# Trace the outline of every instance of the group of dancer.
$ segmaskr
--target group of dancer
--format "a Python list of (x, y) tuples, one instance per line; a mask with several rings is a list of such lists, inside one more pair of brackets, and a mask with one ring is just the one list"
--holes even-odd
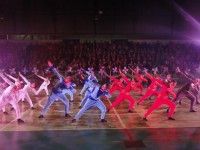
[[(152, 76), (151, 74), (146, 71), (144, 74), (141, 74), (132, 69), (131, 69), (134, 76), (128, 77), (119, 69), (120, 77), (116, 77), (109, 75), (106, 72), (105, 75), (111, 80), (111, 84), (105, 83), (99, 84), (97, 79), (93, 71), (87, 71), (83, 69), (84, 74), (80, 75), (84, 85), (82, 89), (78, 95), (84, 95), (84, 96), (80, 103), (79, 107), (79, 111), (72, 120), (72, 123), (76, 122), (87, 110), (97, 107), (101, 112), (100, 122), (108, 122), (105, 118), (106, 112), (109, 113), (112, 109), (125, 100), (129, 101), (128, 113), (132, 113), (136, 102), (135, 98), (133, 96), (132, 92), (136, 92), (142, 97), (137, 101), (137, 105), (141, 105), (145, 99), (155, 98), (153, 105), (150, 107), (144, 115), (143, 120), (147, 122), (147, 117), (156, 109), (162, 105), (165, 104), (169, 106), (166, 111), (168, 114), (168, 120), (175, 120), (173, 117), (177, 102), (180, 104), (184, 97), (189, 99), (191, 101), (190, 108), (190, 112), (196, 112), (193, 105), (200, 104), (198, 100), (200, 83), (200, 79), (194, 77), (190, 75), (186, 72), (182, 72), (178, 67), (176, 72), (186, 78), (187, 83), (182, 86), (176, 93), (174, 90), (177, 84), (176, 81), (172, 80), (170, 73), (164, 77), (157, 75)], [(23, 80), (21, 82), (19, 78), (15, 78), (9, 75), (4, 73), (0, 73), (0, 77), (10, 86), (5, 87), (5, 83), (1, 84), (0, 93), (1, 93), (0, 100), (0, 110), (1, 108), (5, 114), (6, 112), (5, 106), (8, 104), (12, 105), (16, 112), (17, 122), (24, 122), (21, 118), (20, 110), (18, 104), (20, 100), (24, 101), (26, 99), (30, 105), (31, 109), (34, 109), (32, 102), (29, 95), (29, 91), (32, 91), (36, 96), (44, 89), (48, 98), (46, 103), (44, 107), (39, 116), (39, 118), (44, 118), (49, 108), (54, 101), (60, 100), (64, 103), (65, 107), (65, 117), (69, 118), (71, 116), (69, 113), (69, 101), (65, 94), (69, 94), (71, 101), (74, 101), (73, 95), (76, 93), (76, 84), (71, 82), (71, 76), (63, 77), (56, 69), (51, 61), (48, 61), (49, 70), (53, 72), (58, 79), (57, 83), (52, 89), (50, 93), (48, 91), (48, 85), (50, 84), (50, 80), (41, 76), (37, 75), (40, 78), (44, 80), (44, 81), (36, 92), (35, 87), (35, 83), (29, 82), (20, 72), (19, 75)], [(101, 96), (105, 96), (108, 100), (115, 91), (119, 92), (116, 98), (110, 106), (106, 106), (101, 99)], [(143, 82), (147, 82), (150, 81), (150, 83), (144, 94), (143, 93), (144, 89)], [(22, 88), (22, 82), (26, 83)]]
[[(11, 104), (11, 110), (15, 110), (16, 114), (16, 118), (19, 123), (21, 123), (25, 121), (21, 119), (21, 112), (18, 104), (21, 99), (24, 103), (26, 99), (29, 104), (32, 111), (33, 110), (35, 109), (33, 105), (32, 101), (29, 95), (30, 93), (28, 92), (33, 92), (33, 94), (37, 96), (42, 90), (45, 90), (47, 95), (49, 94), (48, 91), (48, 85), (50, 84), (50, 80), (41, 76), (37, 75), (35, 75), (44, 80), (37, 91), (36, 91), (35, 87), (35, 83), (32, 83), (25, 77), (19, 72), (19, 78), (16, 78), (8, 74), (0, 72), (0, 76), (3, 80), (3, 81), (0, 85), (0, 110), (1, 108), (4, 114), (8, 114), (6, 110), (6, 108), (7, 104)], [(22, 80), (19, 79), (21, 78)]]
[[(120, 78), (118, 78), (111, 76), (106, 73), (105, 74), (112, 82), (110, 86), (106, 83), (98, 84), (98, 80), (95, 75), (93, 71), (87, 71), (82, 69), (87, 76), (81, 75), (81, 78), (84, 84), (79, 94), (82, 95), (85, 91), (85, 94), (79, 105), (79, 111), (72, 120), (72, 123), (77, 121), (87, 110), (97, 107), (101, 112), (100, 122), (108, 122), (105, 118), (105, 114), (110, 112), (113, 108), (124, 100), (129, 100), (130, 104), (128, 108), (128, 113), (132, 113), (134, 108), (135, 100), (131, 94), (132, 91), (139, 93), (141, 97), (136, 104), (141, 105), (144, 100), (152, 97), (152, 96), (156, 97), (153, 104), (144, 115), (143, 120), (146, 121), (151, 112), (162, 105), (165, 104), (169, 106), (167, 110), (168, 116), (168, 120), (176, 120), (172, 117), (176, 107), (177, 100), (181, 104), (181, 100), (185, 97), (191, 100), (190, 112), (195, 112), (194, 105), (199, 103), (198, 99), (200, 80), (191, 76), (187, 73), (182, 71), (177, 67), (177, 72), (182, 75), (188, 80), (186, 85), (180, 88), (177, 93), (175, 93), (176, 81), (172, 80), (170, 74), (166, 75), (164, 78), (158, 75), (153, 76), (147, 72), (144, 74), (140, 74), (135, 71), (131, 69), (135, 77), (136, 78), (129, 78), (119, 69)], [(66, 92), (65, 91), (71, 92), (72, 96), (76, 91), (72, 85), (70, 76), (68, 76), (65, 78), (61, 76), (53, 66), (53, 65), (49, 60), (48, 64), (50, 68), (59, 79), (58, 84), (54, 87), (45, 107), (44, 108), (39, 118), (43, 118), (47, 110), (50, 106), (56, 99), (60, 99), (65, 105), (65, 117), (71, 117), (69, 114), (69, 102), (65, 96)], [(109, 99), (115, 90), (119, 92), (117, 97), (111, 105), (111, 106), (106, 107), (104, 103), (102, 102), (101, 97), (103, 95)], [(150, 79), (150, 84), (147, 89), (144, 95), (143, 94), (144, 87), (141, 83), (149, 81), (146, 79)]]

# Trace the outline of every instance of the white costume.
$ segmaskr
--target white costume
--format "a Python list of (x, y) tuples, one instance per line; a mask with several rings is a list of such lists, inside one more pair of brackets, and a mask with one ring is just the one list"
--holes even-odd
[(2, 74), (0, 74), (0, 75), (5, 82), (9, 84), (9, 85), (4, 91), (0, 97), (0, 109), (1, 109), (7, 105), (7, 104), (11, 104), (14, 108), (16, 112), (16, 117), (19, 123), (20, 122), (25, 122), (19, 118), (21, 118), (21, 116), (20, 109), (18, 105), (18, 101), (17, 98), (18, 94), (18, 90), (16, 88), (15, 84), (8, 79), (7, 77)]
[(43, 89), (44, 89), (46, 93), (46, 95), (49, 95), (48, 88), (49, 83), (50, 85), (50, 80), (47, 78), (45, 78), (41, 76), (37, 75), (38, 77), (44, 80), (44, 81), (39, 88), (36, 93), (37, 96)]
[[(4, 83), (0, 83), (0, 96), (1, 96), (6, 88), (5, 87), (4, 89), (2, 84)], [(6, 112), (5, 105), (2, 109), (2, 110), (4, 114), (9, 114)]]
[(24, 85), (23, 89), (20, 89), (19, 91), (18, 100), (21, 100), (21, 98), (23, 102), (25, 100), (25, 98), (28, 102), (32, 110), (33, 109), (34, 109), (32, 101), (29, 95), (28, 91), (32, 91), (35, 95), (36, 94), (36, 90), (32, 87), (31, 88), (31, 84), (20, 72), (19, 74), (22, 79), (23, 79), (26, 84)]

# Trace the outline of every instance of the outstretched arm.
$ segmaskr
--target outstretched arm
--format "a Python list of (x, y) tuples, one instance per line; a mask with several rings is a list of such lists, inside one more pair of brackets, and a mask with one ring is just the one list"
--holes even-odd
[(178, 67), (176, 71), (186, 78), (186, 79), (191, 80), (195, 79), (196, 78), (192, 76), (185, 72), (182, 72), (179, 67)]
[(123, 74), (121, 70), (119, 70), (119, 72), (122, 77), (126, 83), (127, 83), (131, 82), (129, 80), (124, 73)]
[(186, 71), (185, 74), (188, 78), (189, 78), (193, 80), (197, 78), (193, 76), (192, 75), (187, 73)]
[(152, 75), (151, 75), (147, 72), (146, 71), (146, 75), (152, 82), (153, 79)]
[(16, 82), (17, 80), (17, 78), (14, 78), (14, 77), (10, 75), (5, 73), (6, 77), (7, 76)]
[(178, 72), (187, 79), (191, 81), (191, 80), (195, 79), (193, 78), (187, 74), (183, 72)]
[(129, 69), (134, 73), (136, 77), (140, 77), (140, 74), (139, 74), (134, 70), (131, 68)]
[(93, 79), (97, 82), (98, 82), (98, 78), (97, 80), (96, 76), (92, 76)]
[(114, 81), (118, 81), (117, 80), (114, 76), (109, 76), (105, 71), (104, 73), (106, 76), (107, 77)]
[(91, 72), (87, 71), (82, 68), (80, 69), (83, 70), (84, 73), (88, 74), (89, 77), (91, 74)]
[(14, 86), (14, 83), (7, 78), (6, 76), (1, 73), (0, 74), (1, 78), (8, 84), (11, 86)]
[(58, 72), (53, 66), (52, 62), (50, 61), (48, 61), (48, 66), (50, 67), (50, 71), (51, 69), (52, 71), (59, 79), (61, 81), (64, 79), (63, 76), (61, 76)]
[(30, 83), (19, 71), (19, 76), (27, 83), (25, 84), (30, 84)]
[(47, 79), (41, 76), (36, 74), (36, 76), (37, 76), (42, 79), (45, 80)]

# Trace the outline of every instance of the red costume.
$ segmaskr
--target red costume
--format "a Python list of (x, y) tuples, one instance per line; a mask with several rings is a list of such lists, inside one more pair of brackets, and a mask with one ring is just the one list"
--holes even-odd
[(141, 104), (144, 100), (152, 96), (153, 95), (158, 95), (157, 87), (158, 87), (157, 81), (158, 79), (153, 77), (148, 73), (146, 71), (146, 75), (151, 81), (151, 83), (147, 89), (145, 95), (140, 98), (137, 104)]
[(120, 92), (125, 88), (123, 82), (123, 78), (119, 79), (119, 80), (112, 76), (108, 76), (113, 82), (111, 85), (110, 89), (109, 90), (110, 95), (111, 94), (115, 91), (116, 91), (116, 90)]
[(172, 102), (168, 97), (169, 94), (171, 94), (175, 99), (176, 95), (174, 91), (173, 91), (176, 84), (173, 82), (169, 83), (170, 85), (167, 84), (163, 82), (161, 82), (159, 83), (162, 88), (160, 92), (155, 100), (154, 104), (150, 107), (144, 116), (143, 120), (147, 121), (147, 119), (146, 119), (150, 113), (163, 104), (165, 104), (169, 106), (170, 107), (170, 111), (168, 115), (168, 119), (171, 120), (175, 120), (172, 116), (174, 112), (176, 106), (175, 103)]
[(132, 109), (134, 105), (135, 101), (130, 94), (131, 90), (133, 90), (137, 91), (136, 87), (135, 86), (135, 82), (134, 80), (130, 81), (125, 75), (126, 74), (123, 74), (120, 70), (120, 74), (123, 78), (127, 85), (125, 89), (121, 91), (118, 97), (117, 98), (108, 109), (107, 113), (108, 111), (109, 113), (110, 109), (112, 109), (118, 104), (124, 100), (127, 99), (130, 103), (128, 110), (128, 112), (132, 112)]
[(140, 89), (140, 92), (141, 96), (144, 89), (142, 85), (143, 80), (144, 81), (147, 82), (147, 79), (144, 78), (144, 76), (139, 74), (135, 71), (131, 69), (134, 74), (135, 74), (137, 82), (136, 83), (136, 87)]

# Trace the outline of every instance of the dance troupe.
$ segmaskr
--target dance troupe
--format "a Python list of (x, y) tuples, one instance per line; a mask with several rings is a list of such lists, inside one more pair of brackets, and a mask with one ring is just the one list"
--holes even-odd
[[(172, 80), (170, 74), (167, 74), (164, 78), (158, 75), (152, 75), (146, 71), (142, 74), (139, 73), (132, 69), (131, 70), (134, 75), (134, 78), (129, 78), (119, 69), (120, 77), (111, 76), (104, 72), (105, 76), (109, 78), (111, 82), (110, 86), (106, 83), (99, 84), (97, 78), (92, 70), (87, 71), (82, 69), (84, 74), (80, 75), (84, 85), (79, 94), (84, 96), (79, 105), (79, 111), (71, 121), (73, 123), (77, 121), (87, 110), (97, 107), (101, 111), (100, 120), (102, 122), (108, 122), (105, 118), (105, 114), (110, 112), (116, 106), (126, 100), (130, 103), (128, 109), (127, 113), (132, 113), (136, 101), (130, 92), (135, 92), (140, 94), (140, 98), (136, 104), (141, 105), (143, 101), (148, 99), (155, 98), (153, 105), (148, 108), (147, 112), (143, 115), (143, 120), (148, 122), (147, 118), (152, 112), (163, 104), (168, 105), (166, 112), (168, 113), (168, 120), (175, 120), (173, 116), (177, 103), (181, 104), (181, 102), (185, 97), (191, 101), (189, 111), (192, 112), (196, 112), (193, 105), (200, 104), (198, 100), (200, 85), (200, 79), (197, 78), (190, 75), (186, 72), (183, 72), (178, 68), (175, 70), (182, 76), (186, 79), (186, 83), (180, 88), (175, 93), (176, 81)], [(47, 78), (37, 75), (40, 78), (44, 81), (36, 92), (35, 83), (32, 83), (25, 78), (20, 72), (19, 74), (19, 78), (16, 78), (8, 74), (4, 73), (0, 73), (0, 77), (5, 81), (0, 84), (0, 109), (2, 109), (3, 113), (7, 115), (6, 106), (7, 104), (11, 104), (16, 113), (17, 122), (21, 123), (25, 122), (21, 118), (20, 108), (18, 104), (20, 100), (24, 101), (27, 100), (29, 104), (31, 109), (35, 109), (29, 95), (30, 91), (37, 95), (44, 89), (48, 98), (48, 99), (43, 109), (40, 114), (39, 118), (44, 118), (49, 108), (53, 102), (60, 100), (64, 103), (65, 107), (65, 117), (70, 118), (71, 116), (69, 113), (69, 101), (66, 95), (67, 93), (70, 97), (70, 99), (73, 103), (74, 99), (73, 96), (76, 91), (76, 84), (71, 82), (71, 76), (67, 76), (64, 78), (56, 69), (51, 61), (48, 61), (49, 70), (54, 73), (58, 80), (57, 84), (53, 87), (50, 93), (48, 92), (48, 88), (50, 81), (48, 77)], [(116, 90), (118, 93), (118, 95), (111, 105), (107, 107), (105, 105), (100, 98), (103, 96), (107, 97), (108, 101), (111, 96)], [(144, 88), (142, 83), (148, 81), (149, 79), (150, 83), (147, 88), (144, 94), (143, 93)], [(23, 83), (25, 83), (23, 87)]]

